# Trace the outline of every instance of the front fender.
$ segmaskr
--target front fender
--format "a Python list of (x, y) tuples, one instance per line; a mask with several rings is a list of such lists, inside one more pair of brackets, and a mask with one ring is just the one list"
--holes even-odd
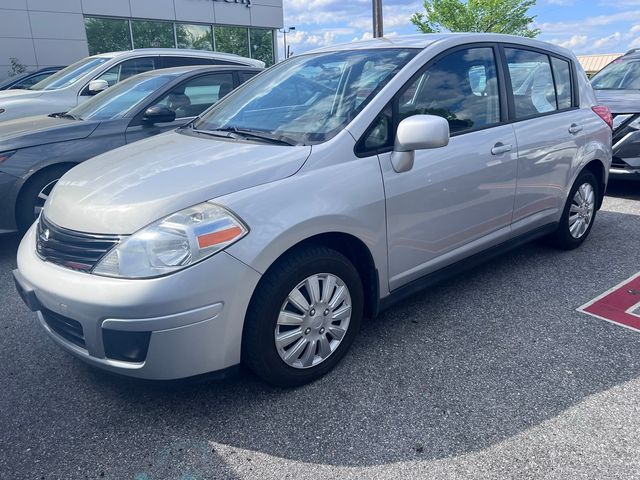
[(292, 247), (316, 235), (328, 233), (342, 233), (354, 236), (363, 242), (369, 250), (379, 274), (380, 293), (388, 292), (386, 252), (387, 248), (384, 192), (379, 165), (376, 156), (332, 165), (297, 174), (285, 179), (231, 194), (214, 200), (235, 212), (250, 227), (250, 233), (226, 251), (262, 274), (279, 258)]

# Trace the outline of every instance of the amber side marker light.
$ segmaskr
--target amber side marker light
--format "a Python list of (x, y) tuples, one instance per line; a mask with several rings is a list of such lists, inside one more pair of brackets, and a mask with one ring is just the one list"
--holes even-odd
[(0, 152), (0, 163), (4, 162), (6, 160), (12, 156), (17, 151), (10, 151), (8, 152)]

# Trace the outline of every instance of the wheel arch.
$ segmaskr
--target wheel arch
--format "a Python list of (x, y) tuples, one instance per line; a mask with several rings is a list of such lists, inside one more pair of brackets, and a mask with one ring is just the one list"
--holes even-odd
[(379, 280), (378, 273), (372, 253), (365, 243), (355, 235), (337, 231), (316, 234), (301, 240), (291, 246), (279, 255), (271, 264), (262, 276), (252, 295), (252, 301), (261, 284), (268, 276), (269, 271), (283, 259), (296, 250), (310, 246), (323, 246), (336, 251), (348, 258), (357, 270), (363, 285), (364, 299), (364, 315), (369, 318), (377, 316), (379, 308)]
[(607, 182), (607, 171), (602, 161), (598, 159), (594, 159), (587, 163), (582, 170), (583, 171), (587, 170), (593, 173), (598, 181), (599, 195), (597, 201), (597, 209), (600, 209), (602, 205), (605, 193)]
[(77, 165), (77, 162), (62, 161), (57, 163), (49, 163), (40, 168), (29, 172), (28, 176), (23, 177), (23, 180), (16, 192), (14, 206), (13, 205), (14, 217), (17, 219), (19, 209), (25, 192), (29, 186), (39, 178), (48, 172), (56, 168), (65, 167), (67, 171)]

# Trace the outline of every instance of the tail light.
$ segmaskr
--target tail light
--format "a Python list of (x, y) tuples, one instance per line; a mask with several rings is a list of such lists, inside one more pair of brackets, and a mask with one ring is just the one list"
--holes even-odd
[(598, 105), (591, 108), (612, 130), (613, 128), (613, 117), (610, 110), (607, 106)]

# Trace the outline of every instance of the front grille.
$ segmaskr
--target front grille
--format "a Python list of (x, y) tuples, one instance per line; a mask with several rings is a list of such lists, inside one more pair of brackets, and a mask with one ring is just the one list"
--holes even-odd
[(46, 309), (42, 309), (41, 312), (44, 320), (51, 330), (68, 341), (82, 348), (86, 348), (84, 334), (82, 325), (78, 322), (72, 319), (68, 318)]
[(75, 270), (85, 272), (91, 271), (101, 258), (122, 239), (117, 235), (100, 235), (74, 231), (59, 227), (41, 216), (38, 223), (36, 249), (38, 254), (43, 260)]

